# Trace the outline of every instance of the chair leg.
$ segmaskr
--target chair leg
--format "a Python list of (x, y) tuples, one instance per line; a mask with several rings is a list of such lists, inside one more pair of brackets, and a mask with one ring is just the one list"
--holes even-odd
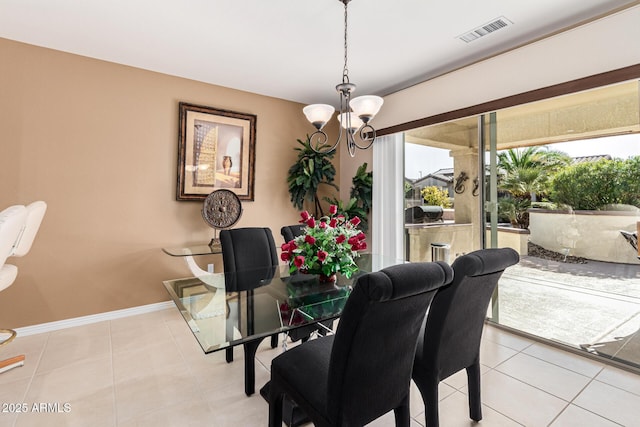
[(5, 334), (10, 336), (4, 339), (5, 340), (0, 340), (0, 346), (2, 346), (8, 344), (15, 339), (17, 335), (16, 331), (15, 331), (11, 329), (0, 329), (0, 334)]
[(467, 374), (469, 394), (469, 404), (470, 418), (475, 421), (479, 421), (482, 419), (481, 398), (481, 389), (480, 366), (479, 362), (477, 360), (474, 364), (466, 368)]
[(407, 395), (402, 401), (400, 405), (394, 409), (395, 420), (396, 422), (396, 427), (410, 427), (411, 420), (410, 415), (409, 396)]
[(269, 384), (269, 421), (268, 423), (269, 427), (281, 427), (283, 419), (283, 405), (284, 393), (280, 389), (275, 381), (271, 380)]
[(422, 396), (425, 407), (425, 419), (427, 427), (439, 427), (438, 399), (438, 385), (439, 381), (430, 379), (425, 381), (421, 380), (418, 381), (414, 376), (414, 380)]

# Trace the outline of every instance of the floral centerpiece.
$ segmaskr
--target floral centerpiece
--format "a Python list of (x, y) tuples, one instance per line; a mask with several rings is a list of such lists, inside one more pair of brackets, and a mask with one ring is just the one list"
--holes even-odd
[(309, 274), (316, 274), (330, 278), (339, 272), (348, 278), (358, 271), (355, 261), (361, 251), (366, 250), (367, 246), (364, 233), (356, 228), (361, 219), (356, 216), (349, 220), (345, 215), (337, 214), (337, 205), (331, 205), (329, 210), (330, 214), (317, 220), (306, 211), (301, 213), (301, 223), (307, 224), (303, 234), (282, 245), (281, 259), (289, 263), (291, 272), (298, 271)]

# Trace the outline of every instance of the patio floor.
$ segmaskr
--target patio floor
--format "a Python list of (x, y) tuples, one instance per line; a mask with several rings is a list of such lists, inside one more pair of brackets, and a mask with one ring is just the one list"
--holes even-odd
[[(499, 306), (498, 323), (558, 342), (619, 359), (623, 359), (640, 368), (640, 265), (620, 264), (592, 261), (585, 264), (570, 264), (523, 255), (519, 264), (506, 270), (499, 284)], [(604, 346), (594, 345), (605, 342), (613, 343)]]

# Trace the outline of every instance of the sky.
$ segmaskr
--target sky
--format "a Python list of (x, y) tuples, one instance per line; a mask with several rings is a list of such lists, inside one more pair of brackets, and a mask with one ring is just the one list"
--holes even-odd
[[(615, 158), (625, 159), (631, 156), (640, 155), (640, 134), (628, 134), (617, 136), (559, 143), (547, 145), (550, 149), (562, 151), (573, 157), (600, 155), (608, 154)], [(453, 160), (449, 155), (449, 150), (441, 149), (406, 143), (405, 148), (405, 177), (412, 179), (417, 179), (442, 168), (453, 168)]]
[(453, 168), (453, 158), (449, 157), (449, 150), (433, 148), (415, 144), (405, 143), (405, 177), (412, 179), (417, 179), (442, 168)]

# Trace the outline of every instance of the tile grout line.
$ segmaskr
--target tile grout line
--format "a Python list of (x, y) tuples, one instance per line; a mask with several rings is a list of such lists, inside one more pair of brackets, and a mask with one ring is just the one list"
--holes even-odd
[[(169, 327), (167, 319), (163, 319), (163, 323), (167, 330), (169, 334), (174, 345), (175, 345), (182, 360), (182, 365), (186, 367), (188, 372), (191, 377), (195, 380), (196, 386), (199, 392), (198, 395), (200, 396), (204, 393), (203, 386), (202, 382), (198, 380), (197, 372), (192, 368), (191, 364), (187, 359), (185, 351), (182, 346), (178, 342), (177, 337), (173, 330)], [(200, 401), (205, 404), (206, 404), (209, 409), (209, 405), (206, 400), (200, 397)], [(183, 321), (181, 322), (188, 328), (189, 326)], [(205, 354), (205, 356), (210, 356), (210, 354)], [(189, 331), (190, 335), (193, 332)]]
[[(521, 426), (526, 427), (525, 425), (509, 416), (509, 415), (505, 414), (498, 410), (481, 401), (481, 405), (486, 407), (499, 414), (509, 420)], [(462, 394), (468, 401), (468, 394), (466, 394), (460, 390), (456, 388), (455, 392), (445, 398), (445, 399), (451, 397), (453, 394), (458, 393)], [(476, 426), (478, 423), (473, 422)], [(484, 419), (484, 414), (483, 417)]]
[(544, 393), (550, 396), (563, 401), (567, 403), (572, 403), (566, 399), (556, 395), (550, 392), (549, 391), (532, 384), (530, 384), (522, 380), (507, 373), (492, 368), (494, 371), (502, 375), (504, 375), (520, 383), (528, 386)]
[[(576, 394), (569, 403), (569, 405), (573, 405), (586, 411), (597, 416), (613, 423), (617, 425), (622, 425), (615, 421), (610, 419), (602, 414), (597, 413), (574, 402), (593, 382), (602, 382), (595, 379), (597, 376), (604, 371), (605, 367), (603, 366), (600, 370), (594, 377), (590, 378), (589, 382)], [(626, 391), (621, 389), (619, 390)], [(605, 384), (607, 383), (602, 383)]]
[[(536, 359), (550, 364), (557, 367), (562, 368), (573, 373), (592, 379), (596, 376), (603, 370), (605, 366), (600, 366), (598, 372), (592, 377), (583, 373), (570, 368), (558, 363), (543, 358), (536, 355), (531, 354), (527, 353), (522, 353), (525, 355)], [(580, 360), (585, 360), (592, 361), (596, 363), (602, 364), (601, 362), (597, 362), (579, 355), (578, 355), (561, 350), (554, 349), (575, 357)]]
[[(162, 325), (171, 339), (171, 342), (177, 347), (178, 351), (182, 360), (179, 366), (183, 366), (187, 365), (187, 369), (190, 374), (194, 374), (189, 364), (187, 363), (183, 353), (179, 345), (178, 344), (174, 335), (167, 323), (167, 319), (162, 319)], [(147, 409), (136, 414), (120, 420), (116, 418), (116, 426), (120, 425), (121, 423), (127, 425), (133, 421), (135, 421), (137, 417), (143, 417), (146, 415), (152, 414), (158, 411), (158, 407), (153, 409)], [(115, 369), (114, 371), (114, 395), (118, 396), (115, 390)], [(149, 313), (141, 313), (140, 316), (142, 316)], [(117, 409), (116, 411), (116, 416), (117, 418)], [(196, 383), (200, 386), (199, 382)], [(113, 320), (119, 320), (118, 318)], [(112, 359), (113, 357), (113, 351), (112, 353)]]
[[(582, 392), (595, 378), (574, 371), (563, 366), (534, 356), (524, 352), (527, 349), (535, 344), (535, 342), (533, 342), (512, 356), (506, 359), (490, 369), (498, 373), (506, 376), (535, 389), (560, 400), (566, 403), (564, 407), (557, 413), (549, 423), (548, 426), (551, 426), (566, 410), (572, 403), (574, 399), (578, 397)], [(549, 364), (579, 375), (589, 378), (589, 382), (569, 401), (546, 390), (534, 385), (528, 383), (511, 375), (498, 370), (496, 368), (519, 354), (534, 358)], [(501, 413), (494, 408), (492, 409), (510, 419), (507, 415)], [(599, 414), (593, 414), (608, 420), (607, 418)], [(599, 373), (605, 368), (601, 367)], [(495, 344), (502, 345), (497, 343)]]
[[(621, 387), (616, 384), (613, 384), (596, 378), (606, 369), (609, 368), (618, 369), (622, 370), (622, 369), (612, 365), (603, 365), (596, 374), (592, 377), (580, 373), (572, 370), (563, 366), (552, 363), (557, 366), (561, 367), (570, 371), (584, 376), (590, 379), (589, 383), (590, 385), (593, 381), (610, 386), (616, 389), (630, 394), (636, 396), (640, 397), (640, 394), (636, 393), (632, 391)], [(631, 375), (635, 377), (640, 377), (637, 373), (623, 370), (627, 375)], [(532, 357), (536, 357), (531, 355), (530, 355)], [(544, 359), (539, 359), (544, 361)]]
[[(601, 414), (594, 412), (575, 403), (574, 402), (587, 387), (594, 382), (601, 382), (608, 385), (623, 391), (628, 391), (613, 385), (597, 380), (597, 376), (605, 370), (606, 366), (600, 366), (598, 371), (592, 377), (575, 371), (557, 363), (552, 362), (527, 353), (524, 351), (535, 344), (535, 342), (531, 344), (519, 351), (505, 345), (498, 343), (486, 338), (494, 344), (509, 348), (517, 352), (501, 362), (494, 367), (485, 366), (489, 367), (489, 372), (494, 371), (507, 376), (521, 383), (529, 386), (561, 400), (567, 403), (565, 406), (551, 421), (548, 425), (551, 425), (565, 412), (567, 408), (573, 405), (582, 409), (594, 415), (618, 425), (621, 425)], [(545, 390), (521, 380), (506, 373), (497, 370), (496, 368), (506, 362), (520, 353), (526, 356), (534, 358), (541, 361), (584, 377), (588, 378), (588, 382), (580, 390), (575, 396), (568, 401)], [(503, 414), (494, 408), (484, 403), (482, 403), (493, 410), (510, 419), (507, 415)]]
[[(487, 365), (482, 365), (487, 367), (489, 369), (483, 374), (481, 374), (481, 377), (493, 371), (503, 374), (494, 368), (516, 356), (523, 351), (515, 349), (494, 341), (488, 338), (484, 338), (484, 333), (483, 335), (483, 339), (487, 339), (489, 341), (493, 344), (499, 346), (515, 351), (515, 353), (499, 363), (494, 367)], [(482, 401), (482, 386), (481, 388), (481, 404), (504, 417), (514, 422), (519, 425), (523, 426), (524, 425), (512, 418), (506, 414), (497, 409)], [(466, 384), (459, 388), (452, 387), (455, 389), (455, 392), (459, 392), (465, 396), (468, 401), (469, 395), (461, 391), (462, 387), (463, 388), (468, 386)], [(528, 348), (531, 344), (524, 348)]]
[(108, 323), (109, 341), (110, 355), (110, 359), (112, 374), (112, 392), (113, 402), (112, 407), (113, 405), (114, 421), (114, 427), (117, 427), (118, 423), (117, 393), (116, 390), (115, 369), (113, 351), (112, 327), (112, 323), (111, 319)]
[(196, 383), (199, 390), (201, 392), (203, 391), (201, 382), (197, 381), (196, 374), (198, 373), (193, 370), (191, 365), (186, 358), (185, 352), (179, 344), (173, 331), (168, 326), (166, 320), (163, 320), (164, 325), (167, 329), (173, 343), (175, 345), (182, 360), (182, 365), (185, 366), (192, 377), (196, 378)]
[[(516, 353), (504, 360), (499, 363), (493, 367), (488, 367), (491, 369), (486, 373), (493, 371), (502, 374), (507, 375), (499, 371), (496, 368), (507, 361), (520, 354), (523, 353), (524, 349), (529, 348), (533, 343), (530, 344), (521, 350), (517, 350), (492, 341), (495, 344), (516, 351)], [(487, 404), (486, 406), (490, 408), (508, 419), (512, 420), (512, 418), (497, 409), (492, 407)], [(520, 425), (524, 425), (514, 419), (513, 421)], [(525, 384), (523, 381), (519, 381)]]
[[(29, 379), (28, 384), (22, 397), (21, 402), (25, 402), (34, 380), (37, 373), (50, 339), (50, 333), (47, 332), (45, 342), (35, 364), (33, 372)], [(14, 427), (17, 425), (18, 419), (22, 414), (18, 413), (14, 420)]]
[[(493, 341), (487, 338), (492, 344), (500, 346), (515, 351), (515, 353), (499, 363), (494, 367), (487, 365), (483, 365), (490, 369), (482, 375), (481, 373), (481, 377), (493, 371), (503, 374), (502, 372), (496, 370), (495, 367), (496, 367), (519, 354), (523, 351), (521, 350), (517, 350), (504, 345)], [(525, 426), (499, 410), (482, 401), (482, 379), (481, 382), (481, 405), (483, 405), (495, 412), (519, 425)], [(467, 400), (469, 399), (469, 395), (464, 393), (460, 389), (453, 387), (456, 391), (452, 395), (456, 392), (461, 393), (466, 396)], [(467, 385), (464, 385), (460, 388), (463, 388)], [(524, 348), (528, 348), (531, 344)], [(515, 379), (519, 381), (516, 377)], [(521, 381), (520, 382), (527, 384)], [(446, 397), (450, 397), (450, 395)]]
[[(524, 349), (516, 354), (522, 353), (526, 356), (532, 357), (560, 368), (588, 378), (589, 380), (585, 386), (581, 388), (579, 392), (569, 401), (561, 397), (555, 395), (546, 390), (521, 380), (508, 374), (495, 369), (496, 368), (490, 368), (490, 369), (507, 376), (521, 383), (529, 386), (545, 393), (562, 401), (566, 402), (566, 404), (562, 410), (553, 418), (549, 424), (550, 427), (566, 410), (569, 406), (573, 405), (606, 420), (618, 425), (620, 424), (608, 418), (601, 414), (594, 412), (574, 403), (575, 400), (592, 382), (597, 381), (596, 378), (605, 368), (604, 366), (600, 367), (600, 370), (592, 377), (579, 373), (565, 367), (531, 355), (527, 353), (524, 353)], [(495, 366), (497, 367), (516, 355), (514, 355)], [(627, 390), (619, 389), (625, 391)]]
[(570, 404), (572, 403), (564, 401), (566, 402), (566, 404), (560, 412), (557, 413), (549, 423), (548, 426), (552, 426), (557, 419), (572, 405)]
[(547, 363), (558, 368), (560, 368), (572, 373), (589, 379), (590, 381), (596, 378), (595, 377), (604, 369), (603, 367), (599, 368), (600, 370), (593, 377), (585, 374), (581, 372), (576, 371), (560, 364), (556, 363), (550, 361), (537, 356), (526, 353), (522, 353), (526, 356), (533, 358), (542, 362)]

